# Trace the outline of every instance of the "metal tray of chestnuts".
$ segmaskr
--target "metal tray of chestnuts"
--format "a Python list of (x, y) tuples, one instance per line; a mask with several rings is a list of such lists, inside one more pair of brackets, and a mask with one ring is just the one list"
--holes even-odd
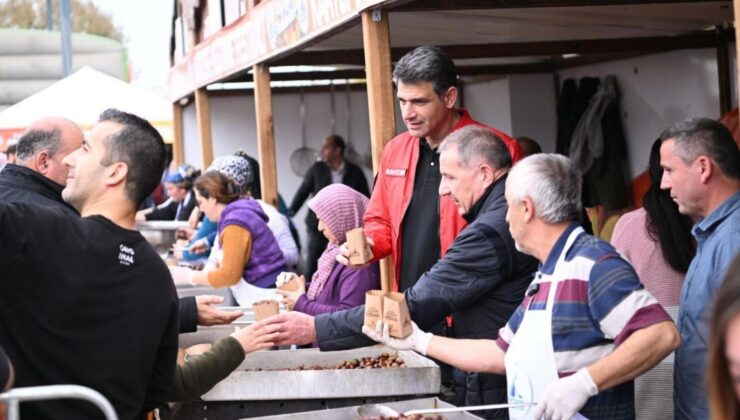
[(434, 362), (412, 351), (398, 351), (377, 345), (375, 346), (343, 351), (321, 352), (317, 349), (264, 351), (248, 354), (241, 366), (201, 397), (204, 401), (324, 399), (362, 397), (439, 394), (441, 385), (440, 369)]

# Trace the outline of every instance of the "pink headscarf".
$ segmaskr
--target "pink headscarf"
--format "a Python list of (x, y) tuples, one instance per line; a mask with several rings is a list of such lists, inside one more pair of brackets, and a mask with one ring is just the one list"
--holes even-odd
[[(308, 206), (329, 229), (335, 237), (339, 244), (346, 242), (346, 232), (353, 229), (363, 226), (363, 219), (369, 200), (362, 194), (343, 184), (331, 184), (321, 190), (308, 202)], [(336, 262), (336, 257), (339, 252), (339, 246), (330, 242), (319, 259), (317, 270), (314, 274), (307, 295), (308, 299), (313, 300), (320, 294)]]

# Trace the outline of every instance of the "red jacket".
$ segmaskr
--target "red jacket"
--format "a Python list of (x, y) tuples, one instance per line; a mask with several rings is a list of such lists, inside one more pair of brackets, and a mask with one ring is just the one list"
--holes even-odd
[[(394, 290), (398, 290), (400, 278), (401, 244), (401, 236), (402, 222), (413, 192), (415, 172), (419, 155), (419, 145), (418, 138), (412, 137), (407, 131), (392, 139), (384, 148), (374, 187), (364, 219), (364, 228), (366, 235), (374, 241), (374, 259), (381, 259), (391, 254), (394, 268)], [(467, 224), (459, 214), (454, 202), (448, 197), (440, 197), (439, 211), (440, 215), (440, 226), (439, 230), (440, 244), (443, 256), (458, 234)], [(514, 162), (520, 160), (524, 155), (517, 142), (507, 134), (473, 120), (466, 110), (460, 109), (461, 117), (453, 128), (454, 131), (468, 125), (475, 125), (487, 127), (507, 144)]]

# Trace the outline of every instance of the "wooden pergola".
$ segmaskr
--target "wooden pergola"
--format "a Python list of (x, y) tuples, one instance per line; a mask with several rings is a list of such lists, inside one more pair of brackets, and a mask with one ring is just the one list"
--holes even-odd
[[(717, 56), (720, 109), (723, 113), (730, 110), (730, 63), (728, 45), (737, 37), (731, 23), (740, 11), (740, 1), (676, 0), (478, 0), (353, 0), (345, 2), (346, 10), (335, 8), (321, 15), (298, 10), (293, 24), (286, 31), (295, 29), (301, 36), (265, 38), (270, 17), (267, 11), (289, 6), (289, 0), (264, 0), (258, 4), (251, 4), (246, 14), (197, 45), (172, 66), (170, 77), (174, 116), (174, 158), (178, 163), (184, 161), (181, 99), (194, 97), (203, 167), (207, 167), (213, 158), (208, 84), (218, 82), (253, 81), (262, 195), (266, 202), (277, 204), (277, 182), (271, 80), (365, 79), (367, 88), (373, 168), (375, 172), (384, 146), (396, 133), (393, 86), (391, 79), (392, 63), (416, 46), (426, 44), (439, 45), (455, 60), (461, 77), (523, 73), (555, 73), (560, 69), (666, 51), (699, 48), (716, 48)], [(335, 65), (338, 70), (330, 71), (270, 74), (270, 66)], [(387, 258), (382, 267), (383, 283), (392, 284), (391, 265)], [(181, 5), (190, 1), (176, 0), (175, 19), (182, 10)]]

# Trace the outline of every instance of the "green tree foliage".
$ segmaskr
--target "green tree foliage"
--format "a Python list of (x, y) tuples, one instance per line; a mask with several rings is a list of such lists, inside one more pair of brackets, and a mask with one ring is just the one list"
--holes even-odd
[[(0, 0), (0, 28), (46, 29), (47, 23), (46, 0)], [(72, 14), (71, 18), (73, 32), (82, 32), (99, 35), (122, 41), (123, 37), (121, 31), (113, 23), (111, 17), (102, 11), (94, 4), (88, 0), (71, 0)], [(59, 14), (59, 0), (52, 0), (53, 18), (53, 28), (58, 29), (60, 25)]]

